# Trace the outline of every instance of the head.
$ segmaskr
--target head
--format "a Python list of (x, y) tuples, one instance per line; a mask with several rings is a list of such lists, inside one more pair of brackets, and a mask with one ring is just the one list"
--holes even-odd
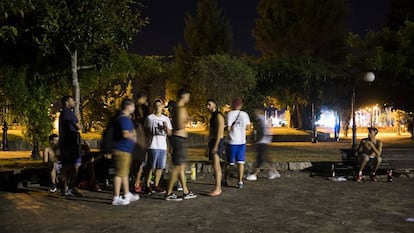
[(239, 97), (237, 97), (233, 99), (231, 105), (232, 109), (235, 110), (239, 110), (241, 109), (243, 105), (243, 100)]
[(177, 101), (180, 101), (184, 103), (185, 104), (189, 102), (190, 100), (190, 93), (191, 95), (190, 91), (184, 88), (180, 88), (177, 93)]
[(208, 111), (212, 113), (218, 110), (218, 106), (217, 102), (213, 99), (208, 99), (207, 102), (207, 109), (210, 110)]
[(125, 113), (129, 115), (133, 113), (134, 113), (135, 109), (135, 104), (133, 100), (128, 98), (126, 99), (124, 99), (121, 103), (121, 110)]
[(57, 146), (59, 142), (59, 136), (56, 134), (51, 134), (49, 137), (49, 142), (51, 146)]
[(68, 95), (63, 97), (62, 96), (61, 103), (62, 107), (70, 108), (74, 108), (76, 104), (76, 103), (73, 97)]
[(254, 113), (257, 117), (258, 116), (264, 115), (264, 108), (262, 106), (258, 106), (254, 108)]
[(374, 127), (369, 127), (368, 130), (368, 137), (371, 138), (375, 138), (378, 133), (378, 129)]
[(153, 104), (154, 112), (156, 114), (162, 114), (164, 107), (164, 106), (163, 102), (159, 99), (155, 100)]
[(137, 104), (140, 105), (145, 104), (147, 101), (147, 93), (144, 91), (139, 91), (136, 96)]

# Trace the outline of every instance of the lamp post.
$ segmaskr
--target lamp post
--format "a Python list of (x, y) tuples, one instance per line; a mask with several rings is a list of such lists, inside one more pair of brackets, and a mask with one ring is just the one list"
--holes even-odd
[[(357, 143), (356, 140), (356, 124), (355, 109), (356, 93), (355, 84), (353, 85), (352, 94), (351, 108), (352, 114), (352, 146), (351, 148), (355, 150), (356, 148)], [(375, 76), (374, 73), (370, 72), (368, 72), (364, 74), (363, 79), (366, 82), (371, 83), (375, 80)]]

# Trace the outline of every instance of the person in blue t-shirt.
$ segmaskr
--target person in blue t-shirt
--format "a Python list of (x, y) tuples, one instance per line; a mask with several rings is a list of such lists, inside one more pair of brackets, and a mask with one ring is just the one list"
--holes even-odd
[[(116, 173), (114, 179), (114, 195), (112, 203), (114, 205), (128, 205), (130, 202), (139, 200), (139, 195), (133, 194), (129, 191), (129, 174), (131, 163), (132, 157), (132, 153), (134, 149), (136, 141), (137, 140), (133, 122), (131, 119), (131, 115), (135, 112), (135, 104), (133, 100), (129, 99), (124, 99), (121, 104), (121, 109), (120, 116), (118, 119), (118, 123), (121, 133), (121, 137), (116, 143), (115, 148), (112, 154), (112, 157), (114, 161), (115, 169)], [(124, 193), (124, 199), (120, 195), (121, 185)]]

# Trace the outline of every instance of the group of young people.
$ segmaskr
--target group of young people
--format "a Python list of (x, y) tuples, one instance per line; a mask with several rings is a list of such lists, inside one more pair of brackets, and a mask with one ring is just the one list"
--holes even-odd
[[(190, 120), (186, 106), (190, 100), (190, 92), (182, 88), (177, 93), (177, 98), (175, 102), (171, 101), (166, 108), (162, 100), (155, 100), (152, 105), (152, 114), (147, 104), (147, 95), (143, 92), (138, 92), (136, 101), (128, 98), (122, 101), (120, 111), (110, 120), (116, 124), (116, 129), (113, 133), (116, 140), (112, 150), (104, 155), (112, 159), (115, 170), (113, 181), (114, 186), (113, 205), (127, 205), (131, 202), (139, 200), (139, 193), (163, 193), (166, 201), (177, 201), (198, 197), (189, 188), (187, 184), (185, 174), (187, 158), (187, 145), (186, 141), (188, 134), (185, 128)], [(232, 100), (232, 110), (225, 115), (220, 110), (217, 102), (212, 99), (206, 100), (206, 106), (211, 114), (209, 128), (208, 155), (213, 164), (215, 181), (214, 189), (208, 195), (213, 197), (221, 195), (223, 186), (229, 186), (228, 179), (231, 167), (238, 164), (238, 188), (244, 188), (243, 178), (246, 150), (246, 132), (252, 123), (247, 113), (242, 110), (243, 104), (241, 97)], [(82, 152), (79, 132), (80, 126), (73, 110), (76, 103), (72, 97), (66, 96), (61, 99), (62, 108), (59, 119), (59, 135), (50, 135), (50, 147), (46, 148), (44, 154), (45, 162), (50, 163), (51, 179), (51, 192), (55, 192), (57, 188), (57, 170), (61, 162), (60, 176), (61, 180), (62, 194), (69, 196), (79, 196), (83, 194), (77, 189), (76, 178), (79, 167), (82, 163), (81, 156)], [(266, 146), (272, 141), (267, 129), (262, 109), (256, 109), (255, 132), (257, 156), (256, 170), (246, 177), (249, 180), (256, 180), (261, 167), (266, 159)], [(169, 172), (168, 184), (164, 188), (160, 183), (166, 165), (168, 148), (170, 149), (172, 168)], [(269, 180), (280, 177), (276, 169), (269, 167)], [(131, 174), (135, 176), (134, 193), (130, 192), (129, 179)], [(181, 185), (183, 194), (179, 196), (173, 191), (177, 182)], [(164, 109), (168, 108), (168, 117)], [(89, 158), (83, 164), (90, 162)]]

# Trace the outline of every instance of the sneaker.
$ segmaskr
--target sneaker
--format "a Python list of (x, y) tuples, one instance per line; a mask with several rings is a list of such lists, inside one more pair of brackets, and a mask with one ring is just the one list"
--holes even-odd
[(269, 171), (269, 174), (268, 179), (276, 179), (281, 177), (281, 175), (276, 171)]
[(152, 195), (153, 191), (151, 187), (146, 187), (142, 189), (141, 193), (149, 195)]
[(55, 193), (57, 190), (57, 186), (54, 184), (52, 184), (49, 190), (51, 193)]
[(178, 182), (176, 188), (177, 191), (183, 191), (183, 188), (180, 182)]
[(140, 197), (138, 194), (133, 194), (130, 192), (128, 192), (128, 193), (124, 195), (124, 199), (128, 201), (128, 202), (132, 202), (137, 201), (141, 198)]
[(93, 186), (93, 190), (96, 192), (101, 192), (102, 190), (98, 184), (96, 184)]
[(83, 197), (84, 196), (83, 193), (82, 193), (76, 188), (72, 189), (68, 189), (68, 191), (71, 190), (70, 192), (71, 196), (79, 197)]
[(122, 198), (123, 197), (117, 196), (113, 198), (112, 205), (118, 206), (119, 205), (126, 205), (130, 204), (130, 201)]
[(196, 194), (191, 191), (187, 192), (189, 193), (183, 195), (183, 198), (187, 200), (188, 199), (196, 198), (198, 196)]
[(166, 192), (163, 188), (159, 186), (155, 186), (153, 190), (151, 190), (155, 193), (165, 193)]
[(361, 181), (362, 183), (362, 175), (358, 175), (356, 181), (360, 183)]
[(134, 192), (136, 193), (140, 193), (142, 191), (142, 187), (140, 182), (138, 185), (134, 185)]
[(257, 179), (257, 175), (255, 174), (249, 174), (246, 178), (247, 180), (252, 181), (256, 181)]
[(166, 196), (165, 199), (167, 201), (182, 201), (183, 199), (178, 197), (176, 194), (172, 193), (172, 194)]
[(237, 186), (240, 190), (241, 189), (244, 187), (244, 183), (242, 182), (238, 182)]

